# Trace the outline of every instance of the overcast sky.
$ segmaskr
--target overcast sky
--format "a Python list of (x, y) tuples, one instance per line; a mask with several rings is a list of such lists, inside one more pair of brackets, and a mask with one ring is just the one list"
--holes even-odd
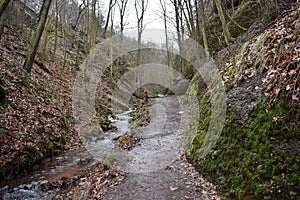
[[(165, 43), (165, 39), (164, 32), (162, 31), (152, 31), (154, 30), (147, 31), (147, 29), (160, 29), (164, 30), (164, 24), (163, 20), (162, 11), (159, 0), (149, 0), (147, 9), (146, 10), (144, 18), (144, 23), (146, 26), (146, 30), (143, 36), (143, 40), (145, 41), (149, 41), (161, 44), (161, 43)], [(130, 36), (134, 36), (131, 31), (137, 29), (137, 18), (134, 3), (135, 0), (129, 0), (127, 7), (126, 13), (127, 15), (126, 20), (125, 31), (130, 31), (132, 35)], [(119, 6), (115, 5), (114, 20), (114, 27), (117, 29), (119, 26), (120, 20), (118, 7)], [(107, 11), (109, 6), (109, 0), (102, 0), (103, 5), (103, 9), (102, 10), (105, 16), (107, 15)], [(166, 0), (167, 8), (167, 12), (169, 12), (169, 15), (172, 15), (172, 5), (170, 5), (170, 1)], [(170, 27), (168, 27), (169, 29), (170, 31)]]
[[(160, 14), (161, 10), (159, 2), (159, 0), (149, 0), (148, 6), (146, 11), (145, 14), (144, 21), (146, 25), (147, 28), (164, 28), (163, 20), (162, 17), (158, 17), (162, 14)], [(127, 23), (125, 27), (127, 29), (133, 29), (137, 27), (137, 20), (136, 13), (134, 5), (134, 0), (129, 0), (127, 8)], [(115, 16), (115, 25), (119, 25), (119, 15), (118, 6), (116, 5), (115, 13), (114, 18)], [(104, 7), (104, 14), (106, 15), (109, 5), (109, 0), (102, 0)]]

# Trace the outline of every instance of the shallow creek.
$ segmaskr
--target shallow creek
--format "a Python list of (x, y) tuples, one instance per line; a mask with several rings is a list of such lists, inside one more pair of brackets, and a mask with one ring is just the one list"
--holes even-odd
[(122, 113), (109, 116), (109, 118), (117, 129), (116, 131), (104, 133), (105, 137), (103, 139), (89, 143), (88, 148), (84, 147), (62, 153), (60, 155), (56, 156), (51, 159), (48, 159), (41, 163), (36, 170), (30, 172), (26, 175), (15, 179), (8, 183), (7, 186), (0, 188), (0, 199), (8, 200), (13, 199), (29, 199), (34, 200), (43, 199), (47, 199), (48, 194), (42, 191), (42, 188), (44, 184), (62, 179), (64, 177), (70, 177), (82, 174), (88, 171), (100, 161), (94, 157), (90, 152), (93, 148), (99, 150), (99, 146), (105, 146), (105, 150), (112, 150), (114, 147), (114, 140), (116, 140), (121, 136), (127, 133), (130, 129), (129, 127), (131, 118), (129, 115), (132, 110), (129, 110)]

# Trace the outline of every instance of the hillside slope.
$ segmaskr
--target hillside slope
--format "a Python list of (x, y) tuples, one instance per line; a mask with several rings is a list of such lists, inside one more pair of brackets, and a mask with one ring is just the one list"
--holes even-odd
[[(26, 57), (27, 49), (30, 39), (30, 29), (25, 29), (21, 30), (16, 27), (6, 26), (0, 42), (0, 85), (1, 89), (0, 110), (0, 140), (1, 144), (0, 153), (0, 184), (22, 175), (23, 172), (29, 171), (38, 168), (39, 163), (46, 158), (50, 158), (64, 151), (80, 146), (81, 142), (78, 134), (74, 127), (74, 120), (72, 112), (72, 90), (78, 67), (78, 59), (82, 59), (82, 53), (78, 55), (78, 51), (72, 48), (67, 50), (59, 45), (54, 56), (53, 53), (53, 45), (51, 39), (46, 50), (40, 49), (36, 57), (31, 74), (26, 73), (22, 66)], [(109, 111), (108, 105), (109, 81), (104, 75), (99, 82), (98, 92), (96, 96), (96, 108), (100, 126), (105, 130), (112, 128), (111, 123), (107, 118)], [(41, 56), (46, 52), (46, 57)]]
[(1, 132), (0, 140), (1, 144), (0, 162), (0, 180), (9, 179), (18, 174), (24, 170), (29, 170), (36, 164), (46, 157), (50, 157), (79, 144), (78, 137), (73, 124), (71, 97), (72, 87), (75, 71), (72, 55), (69, 55), (64, 69), (61, 64), (64, 60), (59, 52), (54, 58), (49, 55), (47, 59), (42, 62), (42, 57), (38, 53), (31, 75), (28, 75), (22, 67), (26, 54), (29, 41), (29, 34), (20, 32), (19, 30), (11, 27), (6, 27), (0, 43), (0, 72), (1, 88), (5, 91), (5, 95), (1, 96), (0, 118)]
[(230, 58), (222, 68), (227, 94), (227, 117), (224, 129), (215, 147), (204, 159), (199, 159), (199, 151), (208, 127), (211, 112), (210, 107), (210, 94), (203, 95), (199, 108), (200, 125), (187, 153), (188, 158), (198, 170), (210, 177), (229, 198), (240, 199), (297, 199), (300, 195), (300, 76), (300, 39), (299, 35), (300, 25), (300, 8), (285, 13), (268, 28), (260, 34), (246, 42), (241, 47), (236, 55)]

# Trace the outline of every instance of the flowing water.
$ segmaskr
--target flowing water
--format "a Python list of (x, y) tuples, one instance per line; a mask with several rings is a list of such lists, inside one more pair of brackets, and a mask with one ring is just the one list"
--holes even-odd
[(202, 179), (200, 175), (196, 175), (196, 172), (192, 172), (186, 166), (188, 165), (185, 160), (181, 157), (182, 153), (186, 147), (186, 131), (191, 118), (198, 109), (192, 108), (186, 108), (182, 107), (182, 100), (176, 96), (160, 98), (154, 99), (155, 103), (149, 108), (151, 121), (147, 127), (140, 127), (130, 131), (141, 139), (138, 145), (129, 151), (113, 149), (115, 140), (129, 131), (129, 111), (116, 115), (110, 117), (118, 131), (111, 133), (106, 133), (105, 137), (93, 139), (90, 143), (85, 145), (86, 149), (80, 149), (76, 151), (63, 154), (44, 164), (44, 168), (34, 172), (31, 176), (25, 178), (27, 184), (23, 184), (13, 188), (5, 187), (0, 190), (0, 194), (4, 200), (23, 199), (37, 200), (44, 199), (49, 199), (54, 193), (43, 192), (43, 184), (45, 180), (53, 181), (59, 180), (64, 176), (73, 176), (89, 170), (97, 161), (95, 158), (108, 156), (114, 160), (112, 167), (126, 172), (127, 176), (123, 182), (115, 187), (108, 189), (104, 199), (109, 200), (123, 199), (130, 200), (145, 199), (149, 200), (160, 199), (193, 199), (198, 200), (211, 199), (215, 199), (216, 192), (213, 185)]
[(99, 149), (99, 147), (105, 147), (111, 151), (114, 147), (114, 140), (116, 140), (121, 136), (125, 134), (130, 130), (129, 126), (131, 118), (129, 115), (132, 110), (129, 110), (122, 113), (109, 116), (109, 118), (117, 129), (117, 131), (109, 132), (104, 133), (105, 137), (97, 142), (92, 142), (86, 145), (89, 147), (82, 147), (71, 151), (65, 152), (59, 155), (45, 161), (39, 165), (38, 169), (31, 172), (25, 176), (13, 180), (7, 184), (7, 186), (0, 188), (0, 199), (8, 200), (19, 199), (28, 199), (33, 200), (48, 199), (48, 194), (42, 191), (43, 185), (47, 183), (60, 180), (64, 177), (70, 177), (83, 174), (88, 171), (100, 161), (94, 157), (91, 153), (92, 149), (97, 149), (97, 151), (103, 151), (103, 149)]

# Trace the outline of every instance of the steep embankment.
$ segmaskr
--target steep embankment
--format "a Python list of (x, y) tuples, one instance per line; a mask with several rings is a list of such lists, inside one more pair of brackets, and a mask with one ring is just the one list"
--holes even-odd
[[(23, 65), (30, 39), (30, 29), (25, 29), (22, 31), (16, 27), (6, 26), (0, 42), (0, 141), (1, 145), (0, 152), (0, 185), (15, 184), (10, 181), (26, 175), (28, 171), (37, 171), (40, 167), (40, 163), (64, 151), (68, 151), (81, 146), (81, 141), (74, 127), (74, 119), (72, 113), (72, 91), (77, 72), (80, 68), (79, 64), (85, 54), (78, 50), (73, 48), (74, 43), (81, 42), (83, 39), (79, 37), (77, 41), (72, 38), (64, 38), (58, 37), (57, 48), (54, 47), (55, 42), (53, 36), (49, 39), (46, 49), (40, 49), (36, 57), (31, 74), (26, 73), (22, 66)], [(110, 113), (110, 99), (114, 85), (114, 77), (111, 76), (111, 72), (108, 70), (99, 77), (95, 106), (97, 113), (97, 120), (104, 131), (113, 129), (112, 122), (107, 118)], [(149, 112), (146, 106), (150, 103), (149, 99), (133, 97), (130, 103), (137, 108), (132, 114), (134, 123), (138, 126), (142, 126), (149, 123)], [(107, 173), (113, 173), (113, 171), (100, 163), (97, 167), (89, 172), (85, 172), (85, 178), (93, 180), (100, 177), (104, 183), (106, 178), (110, 179)], [(62, 184), (69, 186), (82, 179), (82, 176), (68, 177), (73, 175), (67, 174), (62, 182), (52, 184), (50, 188), (60, 188)], [(116, 145), (122, 148), (130, 148), (136, 141), (132, 139), (130, 134)], [(129, 67), (125, 64), (121, 66), (124, 74)], [(65, 39), (70, 42), (70, 46), (64, 46)], [(110, 182), (100, 187), (107, 187), (114, 184)], [(100, 190), (97, 185), (95, 190)], [(52, 52), (56, 52), (54, 56)], [(95, 172), (98, 176), (94, 176)]]
[(74, 78), (73, 61), (68, 59), (65, 69), (62, 68), (63, 59), (60, 53), (52, 59), (50, 57), (42, 62), (41, 53), (37, 56), (32, 74), (28, 74), (23, 70), (22, 66), (27, 52), (27, 48), (30, 40), (28, 32), (22, 32), (11, 27), (6, 27), (0, 43), (0, 71), (1, 86), (5, 91), (5, 95), (1, 99), (1, 112), (0, 116), (1, 134), (0, 140), (1, 146), (0, 180), (9, 179), (24, 170), (28, 170), (45, 157), (52, 156), (78, 143), (78, 139), (72, 123), (71, 104), (71, 89)]
[(300, 110), (300, 39), (299, 35), (300, 27), (300, 9), (287, 12), (272, 25), (257, 36), (242, 45), (237, 54), (233, 57), (222, 67), (227, 93), (227, 117), (224, 129), (214, 149), (203, 160), (198, 158), (198, 152), (205, 136), (210, 118), (210, 94), (203, 95), (199, 108), (200, 124), (198, 130), (187, 153), (189, 159), (202, 173), (210, 176), (218, 184), (220, 189), (229, 197), (241, 199), (297, 199), (300, 195)]
[[(63, 151), (80, 145), (80, 140), (74, 128), (74, 120), (72, 114), (72, 89), (78, 67), (78, 61), (83, 54), (70, 47), (66, 49), (60, 44), (62, 39), (59, 38), (55, 56), (53, 55), (54, 49), (54, 38), (50, 39), (47, 45), (47, 49), (39, 51), (36, 57), (32, 72), (28, 75), (22, 67), (27, 52), (27, 48), (30, 40), (30, 30), (24, 28), (22, 31), (15, 27), (5, 27), (0, 43), (0, 81), (1, 86), (0, 113), (0, 180), (1, 184), (6, 181), (19, 176), (22, 172), (38, 168), (39, 162), (46, 158), (51, 157)], [(99, 120), (99, 124), (106, 130), (111, 128), (111, 123), (106, 119), (109, 112), (108, 104), (109, 82), (108, 78), (102, 77), (98, 90), (103, 92), (97, 94), (97, 108)]]

